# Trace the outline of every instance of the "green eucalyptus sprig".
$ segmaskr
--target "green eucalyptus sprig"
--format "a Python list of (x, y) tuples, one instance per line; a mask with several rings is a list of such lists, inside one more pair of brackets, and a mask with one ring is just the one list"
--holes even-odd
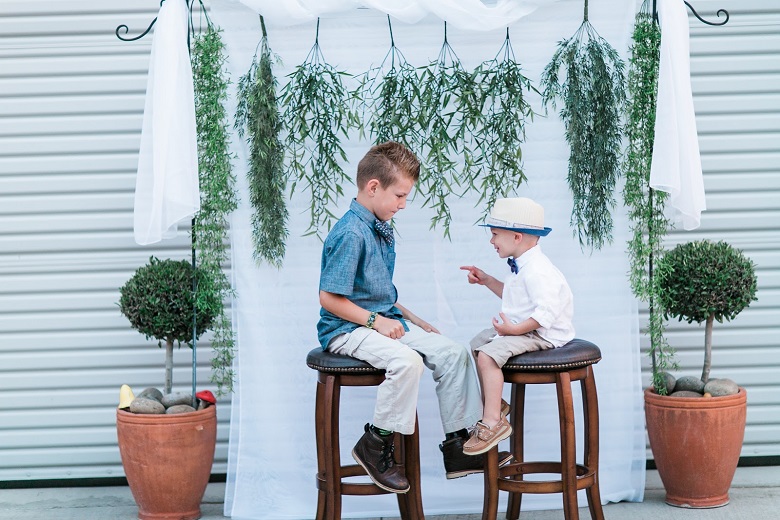
[(282, 127), (276, 93), (277, 82), (271, 66), (279, 60), (271, 51), (263, 18), (260, 16), (262, 31), (259, 59), (256, 51), (249, 69), (238, 81), (235, 127), (240, 137), (245, 137), (249, 148), (249, 170), (247, 174), (249, 183), (250, 201), (253, 209), (252, 224), (253, 255), (256, 260), (264, 260), (277, 267), (281, 267), (285, 252), (285, 243), (288, 236), (288, 212), (285, 196), (287, 181), (284, 165), (284, 150), (280, 138)]
[(662, 373), (675, 367), (674, 352), (664, 337), (665, 325), (658, 304), (655, 300), (653, 285), (658, 283), (657, 278), (653, 276), (653, 259), (661, 258), (663, 251), (663, 239), (671, 225), (664, 215), (664, 208), (668, 193), (652, 190), (649, 186), (654, 134), (660, 42), (660, 32), (646, 1), (636, 16), (631, 45), (628, 73), (628, 95), (626, 133), (628, 141), (623, 166), (625, 177), (623, 196), (631, 225), (632, 235), (627, 245), (630, 262), (630, 282), (632, 290), (639, 299), (649, 303), (648, 333), (650, 338), (649, 354), (652, 361), (653, 386), (661, 393), (666, 391)]
[(280, 97), (283, 109), (282, 120), (286, 125), (285, 145), (288, 152), (288, 177), (291, 181), (291, 193), (295, 191), (298, 184), (304, 182), (311, 193), (310, 211), (311, 219), (306, 235), (319, 234), (323, 226), (329, 230), (333, 221), (337, 218), (329, 209), (343, 193), (343, 184), (353, 182), (344, 171), (340, 162), (346, 162), (347, 158), (341, 143), (341, 138), (346, 137), (351, 129), (359, 129), (360, 123), (357, 112), (353, 107), (350, 92), (342, 80), (350, 74), (338, 70), (324, 60), (318, 41), (319, 23), (318, 18), (315, 42), (304, 62), (288, 75), (289, 81), (283, 89)]
[(539, 93), (523, 73), (520, 65), (516, 60), (507, 28), (505, 41), (494, 59), (482, 63), (476, 70), (477, 83), (480, 87), (478, 107), (481, 117), (475, 117), (469, 126), (475, 129), (475, 140), (478, 144), (479, 160), (475, 162), (484, 168), (466, 169), (467, 180), (471, 189), (481, 194), (478, 204), (485, 201), (484, 208), (492, 207), (496, 199), (506, 196), (526, 180), (522, 162), (522, 145), (525, 141), (525, 124), (533, 120), (534, 112), (527, 100), (527, 94), (532, 91)]
[(201, 198), (200, 202), (201, 208), (194, 218), (192, 233), (193, 246), (197, 249), (198, 268), (203, 272), (206, 280), (198, 284), (197, 301), (208, 301), (215, 298), (223, 304), (214, 320), (212, 343), (212, 374), (211, 381), (218, 385), (218, 394), (232, 391), (234, 376), (232, 366), (235, 344), (231, 320), (225, 310), (224, 303), (232, 294), (231, 285), (222, 268), (228, 258), (227, 247), (228, 215), (237, 208), (237, 195), (235, 189), (235, 178), (232, 172), (227, 114), (223, 106), (227, 96), (228, 79), (226, 79), (224, 46), (218, 29), (209, 22), (206, 29), (193, 39), (192, 61), (198, 148), (199, 180)]
[(367, 126), (372, 141), (376, 144), (390, 140), (400, 142), (416, 153), (420, 151), (423, 138), (418, 125), (420, 82), (416, 70), (406, 59), (394, 40), (389, 15), (388, 22), (391, 43), (390, 48), (379, 67), (372, 68), (361, 77), (360, 85), (352, 95), (361, 104), (363, 115), (361, 126), (361, 136), (365, 136), (365, 126)]
[(613, 222), (611, 212), (615, 205), (614, 189), (620, 172), (621, 138), (621, 116), (625, 99), (623, 79), (624, 65), (616, 50), (598, 34), (588, 20), (586, 0), (584, 21), (572, 37), (561, 41), (551, 60), (542, 73), (543, 103), (556, 109), (556, 99), (561, 103), (559, 114), (565, 125), (565, 135), (570, 151), (567, 180), (573, 196), (573, 208), (571, 221), (581, 246), (598, 249), (612, 240)]
[(475, 98), (478, 89), (474, 73), (466, 71), (461, 62), (448, 42), (445, 23), (444, 43), (437, 59), (421, 69), (420, 81), (424, 86), (420, 92), (419, 124), (424, 136), (422, 149), (423, 163), (417, 189), (424, 197), (423, 206), (431, 207), (434, 211), (430, 228), (442, 225), (445, 237), (449, 237), (449, 227), (452, 219), (448, 198), (454, 194), (461, 197), (460, 188), (463, 178), (473, 177), (473, 173), (462, 174), (458, 172), (459, 156), (467, 157), (466, 168), (476, 168), (469, 142), (464, 137), (473, 135), (472, 124), (478, 125), (482, 116), (474, 114), (479, 105), (468, 101)]

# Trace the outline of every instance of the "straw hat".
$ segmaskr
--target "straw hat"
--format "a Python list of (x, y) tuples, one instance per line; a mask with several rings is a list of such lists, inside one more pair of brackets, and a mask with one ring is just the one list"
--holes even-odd
[(482, 226), (509, 230), (539, 236), (546, 236), (552, 229), (544, 226), (544, 211), (543, 207), (529, 198), (520, 197), (518, 198), (507, 198), (497, 199), (491, 209), (490, 214)]

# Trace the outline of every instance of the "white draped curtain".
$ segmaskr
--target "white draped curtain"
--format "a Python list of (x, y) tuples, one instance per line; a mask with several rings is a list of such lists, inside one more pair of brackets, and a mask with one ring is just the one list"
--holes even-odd
[[(235, 167), (242, 203), (231, 219), (234, 324), (238, 341), (237, 386), (233, 396), (225, 514), (236, 519), (289, 519), (314, 518), (317, 498), (314, 405), (316, 374), (304, 364), (307, 352), (317, 346), (318, 290), (321, 240), (302, 236), (308, 225), (309, 195), (301, 188), (289, 201), (291, 233), (283, 269), (253, 263), (249, 198), (246, 179), (247, 145), (234, 134)], [(560, 118), (554, 113), (537, 117), (528, 125), (523, 154), (528, 181), (518, 188), (517, 195), (532, 197), (545, 207), (546, 224), (554, 230), (541, 241), (543, 249), (567, 277), (574, 293), (577, 336), (598, 344), (604, 359), (595, 367), (601, 419), (600, 481), (602, 501), (642, 501), (644, 488), (645, 442), (641, 392), (637, 304), (628, 287), (626, 245), (629, 233), (624, 209), (616, 209), (613, 244), (593, 253), (581, 251), (568, 224), (573, 202), (566, 182), (568, 151)], [(452, 202), (451, 242), (429, 227), (432, 213), (417, 196), (395, 220), (398, 239), (395, 281), (403, 304), (447, 334), (465, 344), (498, 313), (500, 300), (483, 288), (469, 285), (459, 266), (473, 264), (499, 276), (507, 269), (492, 249), (486, 229), (474, 225), (483, 211), (472, 195)], [(389, 47), (386, 11), (379, 6), (480, 5), (472, 1), (359, 2), (377, 9), (357, 9), (358, 2), (278, 0), (252, 4), (266, 7), (270, 46), (283, 60), (274, 72), (282, 86), (288, 73), (305, 58), (314, 41), (316, 14), (321, 14), (319, 42), (327, 62), (355, 75), (379, 64)], [(423, 503), (426, 515), (481, 512), (483, 487), (481, 475), (446, 481), (439, 445), (443, 437), (432, 379), (425, 373), (419, 399)], [(535, 85), (559, 41), (572, 35), (582, 20), (582, 0), (563, 0), (545, 5), (509, 25), (516, 56)], [(261, 36), (258, 14), (237, 0), (213, 0), (211, 17), (223, 30), (233, 85), (246, 72)], [(557, 407), (553, 385), (529, 387), (526, 410), (526, 458), (554, 460), (559, 454)], [(412, 23), (393, 19), (394, 41), (412, 65), (422, 67), (437, 56), (443, 40), (442, 10), (428, 9)], [(601, 35), (626, 56), (636, 5), (622, 0), (604, 0), (590, 5), (590, 19)], [(342, 391), (341, 459), (351, 461), (350, 451), (372, 414), (375, 388), (349, 389)], [(475, 32), (467, 27), (448, 29), (448, 40), (468, 69), (494, 57), (505, 37), (504, 26)], [(395, 496), (344, 497), (344, 518), (399, 516)], [(345, 170), (353, 175), (358, 161), (371, 143), (353, 136), (344, 143), (349, 159)], [(522, 500), (524, 509), (560, 509), (560, 495), (529, 495)], [(308, 18), (277, 18), (269, 14), (308, 6)], [(345, 195), (333, 213), (342, 215), (356, 190), (345, 185)], [(345, 3), (349, 9), (312, 10), (321, 3), (327, 7)], [(521, 2), (498, 1), (494, 5), (510, 10)], [(529, 97), (537, 111), (542, 111), (538, 95)], [(233, 113), (236, 99), (231, 98), (228, 110)]]

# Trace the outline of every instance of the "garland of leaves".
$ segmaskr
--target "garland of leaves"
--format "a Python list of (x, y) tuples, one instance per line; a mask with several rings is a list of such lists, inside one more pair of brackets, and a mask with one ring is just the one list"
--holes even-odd
[(262, 31), (261, 50), (259, 60), (256, 51), (249, 69), (239, 80), (237, 92), (237, 107), (234, 126), (241, 138), (245, 135), (249, 148), (249, 170), (247, 174), (249, 182), (250, 200), (253, 209), (252, 224), (253, 255), (256, 260), (264, 260), (277, 267), (281, 267), (285, 254), (285, 243), (289, 233), (287, 228), (288, 214), (285, 197), (287, 181), (284, 169), (284, 151), (279, 135), (282, 128), (276, 94), (277, 81), (273, 74), (272, 65), (275, 59), (270, 49), (263, 17), (260, 16)]
[(485, 201), (486, 212), (491, 208), (497, 198), (506, 196), (527, 179), (523, 170), (521, 145), (525, 140), (525, 123), (533, 118), (534, 112), (526, 98), (526, 93), (533, 91), (538, 93), (527, 77), (523, 75), (521, 66), (516, 60), (507, 28), (505, 41), (494, 59), (483, 63), (475, 70), (476, 82), (480, 87), (478, 103), (469, 99), (468, 105), (472, 106), (470, 127), (476, 128), (474, 139), (480, 151), (478, 165), (486, 164), (485, 173), (480, 175), (480, 168), (466, 168), (467, 181), (471, 189), (481, 194), (477, 204)]
[(660, 258), (663, 251), (662, 240), (671, 224), (664, 215), (664, 205), (669, 194), (651, 189), (649, 185), (654, 135), (660, 42), (661, 34), (646, 1), (636, 16), (632, 39), (631, 54), (628, 73), (628, 95), (626, 133), (628, 142), (624, 164), (626, 178), (623, 194), (631, 223), (632, 237), (627, 244), (630, 261), (630, 284), (635, 295), (643, 301), (649, 302), (649, 315), (648, 332), (650, 336), (650, 354), (652, 361), (653, 386), (661, 393), (665, 393), (666, 388), (661, 372), (675, 367), (673, 350), (668, 344), (663, 334), (665, 329), (663, 317), (654, 299), (656, 278), (652, 276), (653, 258)]
[[(462, 178), (473, 178), (476, 174), (472, 170), (478, 166), (471, 148), (465, 137), (475, 134), (472, 130), (482, 121), (481, 105), (471, 102), (478, 89), (475, 74), (466, 71), (448, 41), (445, 21), (444, 30), (444, 42), (437, 59), (421, 69), (420, 81), (424, 86), (420, 91), (419, 114), (418, 123), (424, 135), (422, 153), (424, 159), (417, 191), (424, 196), (423, 206), (431, 207), (434, 211), (430, 228), (442, 225), (445, 237), (449, 237), (449, 228), (452, 218), (448, 198), (462, 182), (457, 170), (459, 155), (464, 155), (466, 170)], [(459, 143), (462, 147), (459, 153)]]
[[(542, 74), (543, 102), (556, 108), (556, 98), (563, 102), (559, 114), (566, 127), (566, 140), (570, 147), (568, 182), (573, 195), (573, 208), (571, 221), (581, 246), (599, 249), (606, 243), (611, 242), (613, 224), (611, 212), (615, 205), (614, 190), (620, 171), (621, 141), (621, 126), (620, 119), (625, 98), (623, 79), (624, 64), (613, 47), (597, 33), (588, 20), (588, 1), (585, 0), (584, 21), (571, 38), (559, 42), (558, 48)], [(565, 70), (565, 79), (559, 77), (559, 69)]]
[[(223, 302), (232, 295), (231, 285), (221, 267), (227, 259), (227, 215), (237, 208), (237, 198), (235, 187), (235, 178), (231, 170), (231, 156), (229, 152), (229, 135), (227, 127), (227, 116), (223, 103), (227, 97), (228, 80), (224, 76), (225, 54), (219, 30), (209, 22), (206, 30), (195, 37), (193, 44), (192, 60), (198, 145), (199, 178), (201, 197), (201, 208), (194, 218), (192, 233), (192, 241), (198, 252), (199, 268), (207, 279), (198, 285), (198, 301), (208, 301), (215, 294), (219, 296), (218, 301)], [(234, 376), (232, 368), (235, 344), (231, 321), (223, 305), (214, 321), (212, 343), (213, 352), (211, 381), (218, 385), (218, 395), (232, 391)]]
[(289, 80), (281, 94), (281, 104), (284, 108), (281, 120), (287, 123), (285, 145), (289, 153), (288, 176), (292, 179), (291, 194), (295, 192), (298, 182), (305, 182), (311, 194), (311, 221), (305, 235), (318, 234), (323, 225), (329, 230), (333, 220), (337, 218), (329, 209), (343, 193), (342, 184), (353, 182), (345, 173), (339, 161), (347, 162), (347, 158), (341, 144), (341, 135), (346, 137), (351, 129), (361, 127), (357, 112), (352, 106), (350, 92), (342, 81), (347, 73), (336, 69), (325, 61), (318, 43), (319, 23), (318, 18), (315, 42), (304, 62), (288, 75)]
[[(418, 125), (420, 82), (415, 68), (409, 64), (400, 50), (395, 44), (389, 15), (388, 22), (391, 43), (390, 48), (379, 67), (370, 70), (362, 75), (359, 86), (351, 95), (361, 103), (363, 116), (362, 121), (368, 121), (368, 129), (372, 142), (377, 143), (393, 140), (400, 142), (416, 153), (421, 149), (423, 138)], [(360, 127), (360, 137), (365, 137), (365, 122)]]

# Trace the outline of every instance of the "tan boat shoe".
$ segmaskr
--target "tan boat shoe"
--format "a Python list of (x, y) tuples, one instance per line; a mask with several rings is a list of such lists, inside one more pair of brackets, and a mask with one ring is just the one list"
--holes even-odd
[(482, 422), (477, 422), (470, 439), (464, 444), (463, 452), (469, 455), (478, 455), (486, 452), (493, 448), (501, 441), (509, 437), (513, 431), (505, 416), (502, 416), (499, 422), (491, 428)]

